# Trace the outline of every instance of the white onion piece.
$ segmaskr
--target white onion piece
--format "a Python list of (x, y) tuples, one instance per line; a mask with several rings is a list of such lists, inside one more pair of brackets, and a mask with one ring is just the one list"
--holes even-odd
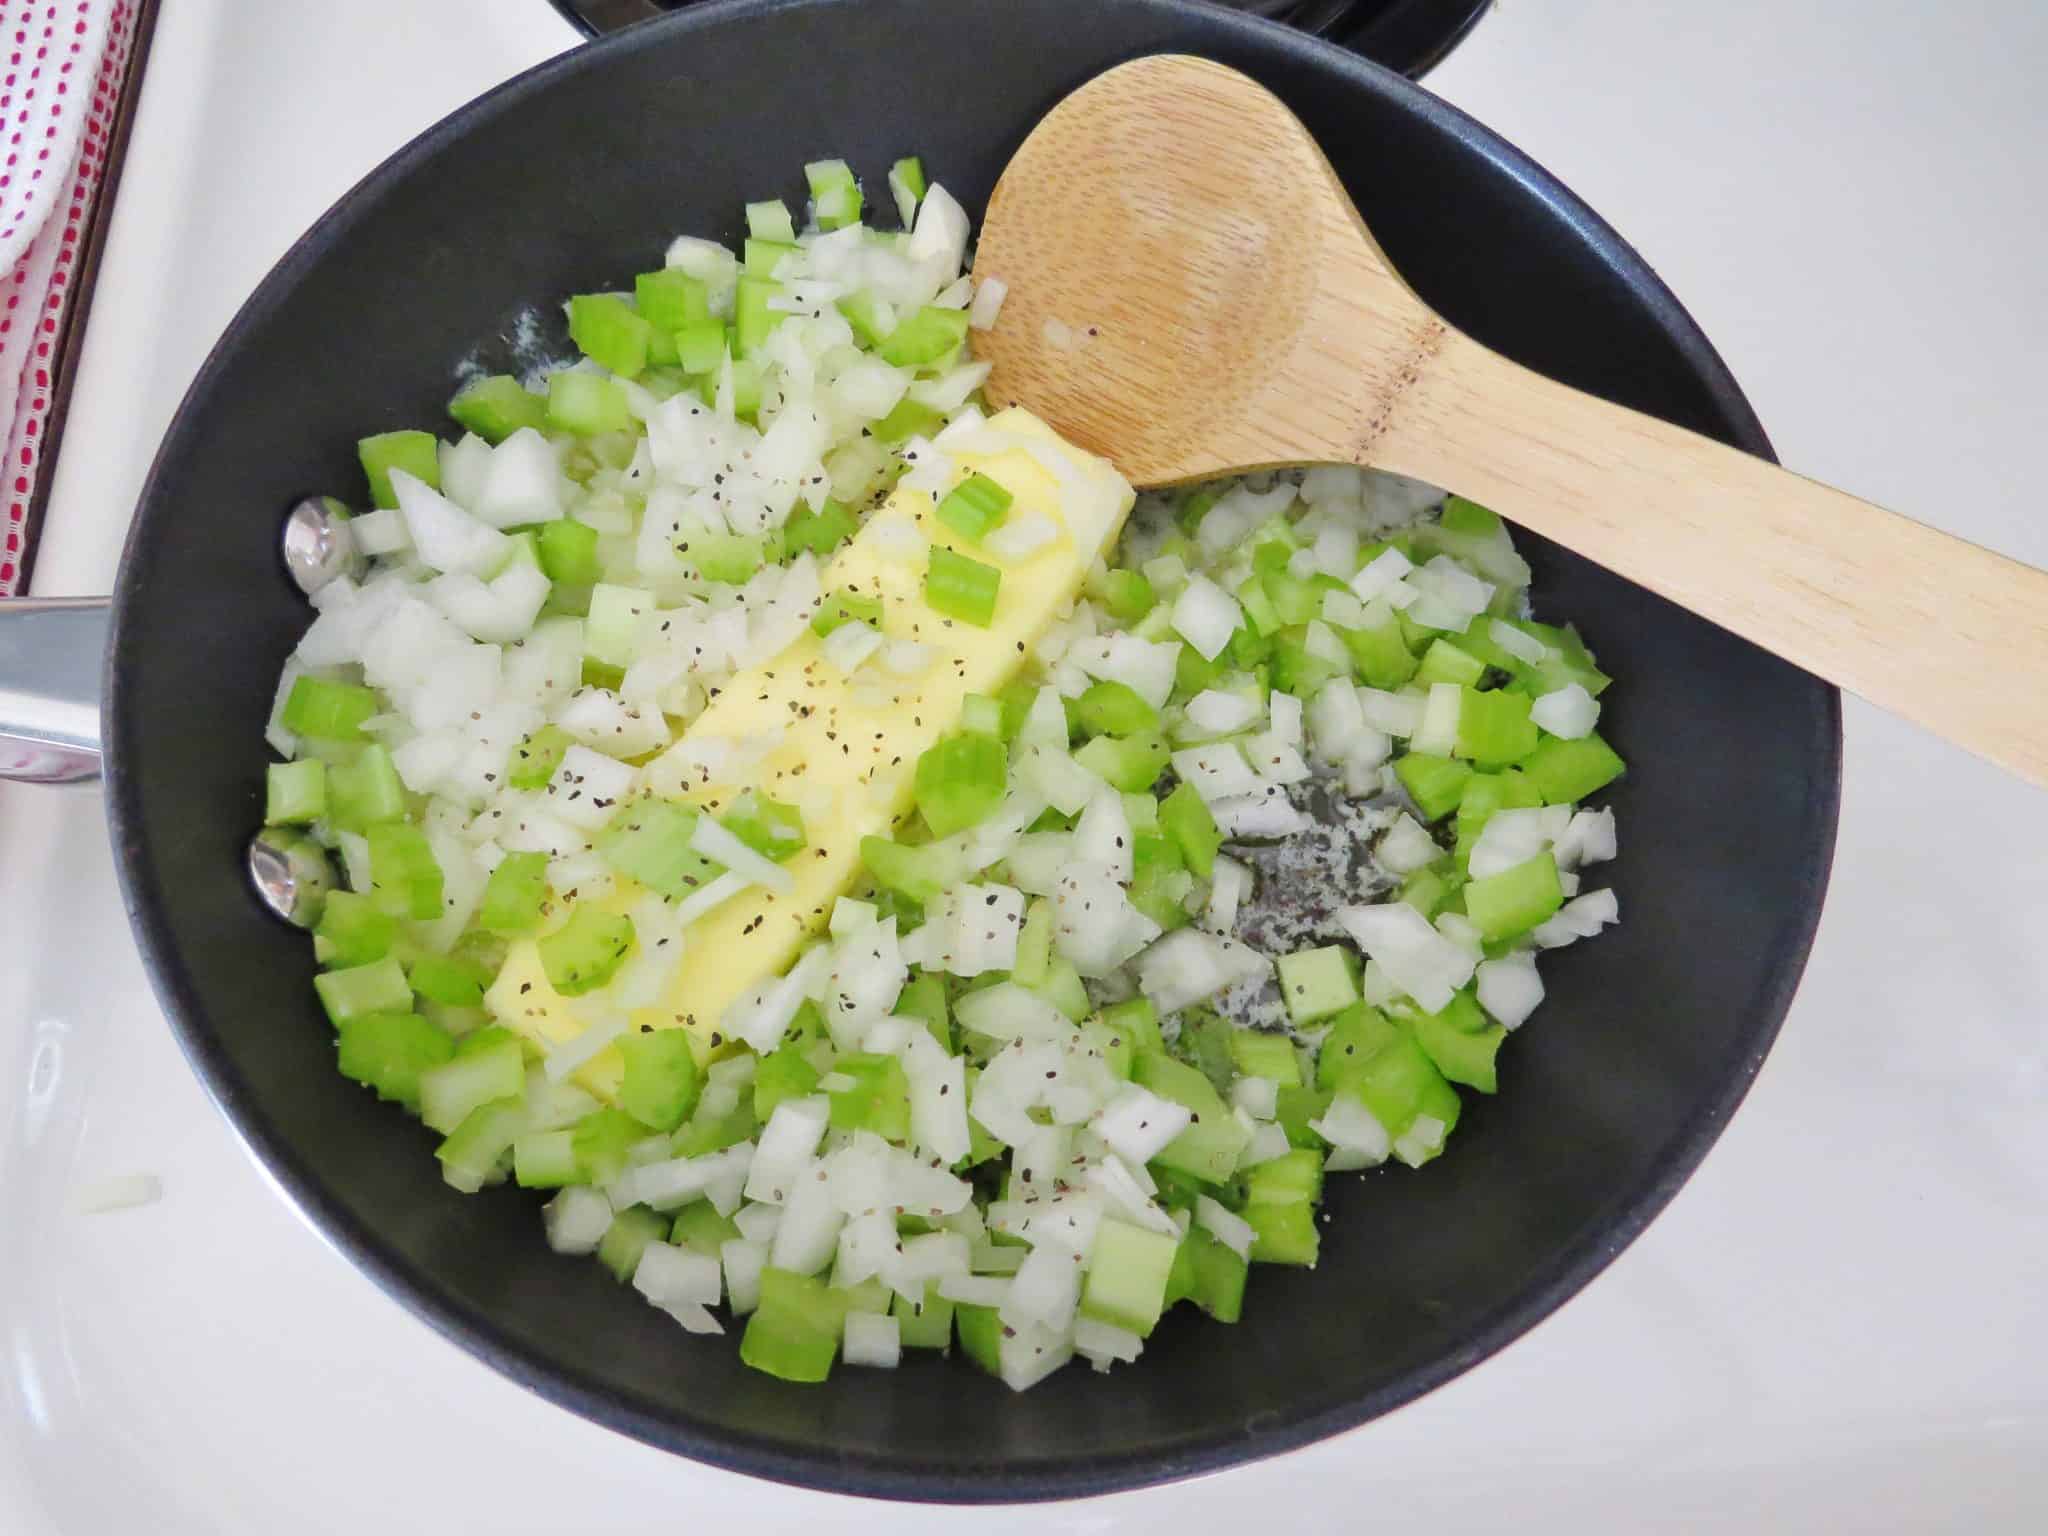
[(899, 1365), (901, 1356), (899, 1322), (894, 1316), (852, 1311), (845, 1316), (841, 1353), (846, 1365), (894, 1369)]
[(1324, 1164), (1328, 1171), (1344, 1171), (1374, 1166), (1384, 1162), (1392, 1150), (1391, 1138), (1379, 1120), (1360, 1102), (1345, 1092), (1336, 1094), (1322, 1118), (1310, 1120), (1310, 1127), (1332, 1146)]
[(1014, 561), (1027, 558), (1059, 537), (1059, 529), (1053, 521), (1042, 514), (1031, 513), (1021, 517), (1007, 521), (984, 538), (984, 547), (1006, 561)]
[(602, 1192), (588, 1186), (566, 1187), (544, 1206), (544, 1222), (548, 1246), (557, 1253), (580, 1255), (593, 1253), (611, 1224), (614, 1212)]
[(1399, 903), (1340, 908), (1335, 918), (1394, 984), (1429, 1012), (1440, 1012), (1471, 978), (1476, 964), (1475, 957), (1437, 931), (1415, 908)]
[(1193, 786), (1198, 795), (1213, 808), (1217, 801), (1260, 792), (1260, 780), (1235, 742), (1221, 742), (1209, 746), (1179, 751), (1172, 754), (1171, 763), (1177, 778)]
[(1250, 868), (1237, 860), (1219, 853), (1215, 858), (1205, 916), (1205, 925), (1213, 932), (1227, 935), (1234, 929), (1241, 904), (1251, 896), (1253, 882)]
[(1546, 949), (1562, 947), (1582, 938), (1594, 937), (1604, 927), (1618, 921), (1618, 903), (1612, 889), (1603, 889), (1581, 895), (1565, 903), (1559, 912), (1536, 928), (1531, 936), (1538, 946)]
[(815, 1095), (803, 1098), (782, 1100), (775, 1108), (760, 1135), (744, 1188), (746, 1199), (783, 1207), (810, 1165), (829, 1120), (829, 1102), (824, 1096)]
[(1314, 824), (1313, 818), (1293, 805), (1282, 787), (1272, 784), (1250, 794), (1225, 798), (1211, 803), (1209, 809), (1219, 829), (1229, 839), (1258, 840), (1283, 839), (1307, 830)]
[(972, 329), (986, 331), (994, 328), (1007, 293), (1007, 286), (1001, 279), (991, 276), (980, 280), (969, 308), (969, 324)]
[(1550, 648), (1534, 636), (1504, 620), (1496, 619), (1491, 622), (1488, 631), (1493, 641), (1502, 650), (1522, 661), (1533, 665), (1543, 663), (1550, 654)]
[(1200, 1195), (1196, 1202), (1195, 1223), (1206, 1230), (1242, 1259), (1248, 1257), (1255, 1232), (1251, 1225), (1207, 1195)]
[(507, 536), (476, 518), (410, 474), (394, 469), (389, 476), (413, 545), (423, 563), (438, 571), (456, 571), (479, 575), (501, 564), (509, 546)]
[(1102, 1140), (1128, 1163), (1138, 1167), (1148, 1163), (1190, 1124), (1192, 1112), (1185, 1107), (1162, 1098), (1133, 1083), (1120, 1092), (1090, 1123)]
[(1555, 852), (1560, 867), (1578, 867), (1614, 859), (1618, 849), (1615, 817), (1610, 807), (1597, 810), (1581, 810), (1573, 814), (1563, 834), (1556, 839)]
[(1257, 951), (1235, 940), (1184, 927), (1154, 943), (1138, 961), (1139, 987), (1161, 1012), (1172, 1012), (1205, 1000), (1235, 983), (1269, 976), (1273, 962)]
[(1518, 1028), (1542, 1001), (1545, 993), (1533, 952), (1522, 951), (1493, 960), (1484, 961), (1476, 968), (1476, 997), (1486, 1013), (1510, 1030)]
[(710, 816), (698, 817), (690, 842), (691, 849), (760, 885), (781, 894), (786, 894), (794, 889), (794, 875), (785, 867), (759, 854)]
[(1575, 682), (1537, 698), (1531, 706), (1531, 720), (1551, 735), (1565, 739), (1580, 739), (1592, 731), (1599, 717), (1600, 705), (1582, 685)]
[(1364, 603), (1388, 595), (1414, 567), (1399, 549), (1390, 547), (1365, 565), (1351, 581), (1352, 590)]
[(1261, 711), (1258, 699), (1248, 691), (1226, 691), (1206, 688), (1189, 700), (1184, 708), (1185, 719), (1201, 736), (1224, 736), (1245, 730), (1259, 719)]
[(1197, 574), (1189, 577), (1171, 610), (1170, 621), (1175, 631), (1207, 661), (1213, 661), (1229, 643), (1232, 635), (1243, 622), (1242, 610), (1236, 598), (1205, 576)]
[(1355, 690), (1365, 723), (1392, 737), (1407, 738), (1413, 736), (1422, 723), (1425, 700), (1417, 695), (1394, 693), (1367, 687), (1359, 687)]
[(1439, 859), (1443, 852), (1424, 827), (1404, 810), (1382, 836), (1374, 851), (1374, 857), (1383, 868), (1396, 875), (1406, 875)]

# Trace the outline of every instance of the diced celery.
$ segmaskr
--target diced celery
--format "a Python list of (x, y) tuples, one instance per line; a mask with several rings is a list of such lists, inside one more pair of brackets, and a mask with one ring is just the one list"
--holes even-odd
[(580, 437), (633, 430), (634, 423), (623, 391), (615, 380), (590, 371), (571, 369), (556, 372), (548, 378), (547, 418), (552, 427)]
[(442, 915), (443, 875), (423, 831), (409, 823), (394, 821), (371, 826), (366, 834), (369, 847), (373, 898), (383, 910), (397, 917), (426, 922)]
[(495, 445), (523, 428), (544, 430), (547, 420), (545, 399), (525, 389), (516, 378), (506, 374), (477, 377), (461, 388), (448, 404), (448, 413), (460, 426)]
[(1472, 760), (1482, 768), (1501, 768), (1526, 758), (1538, 746), (1538, 730), (1530, 717), (1531, 702), (1528, 695), (1502, 691), (1482, 691), (1467, 687), (1462, 690), (1454, 755)]
[(671, 897), (685, 897), (717, 877), (723, 870), (689, 846), (696, 830), (699, 812), (671, 801), (650, 799), (634, 801), (605, 828), (597, 840), (597, 850), (610, 866), (652, 890)]
[(442, 1166), (444, 1180), (459, 1190), (472, 1193), (498, 1178), (500, 1165), (525, 1127), (526, 1113), (523, 1098), (515, 1096), (495, 1100), (478, 1106), (442, 1141), (435, 1154)]
[(877, 836), (862, 837), (860, 848), (862, 862), (875, 881), (884, 888), (894, 891), (921, 905), (936, 899), (947, 887), (957, 882), (955, 865), (928, 846), (910, 846)]
[(891, 1313), (898, 1321), (900, 1345), (905, 1349), (918, 1348), (944, 1351), (950, 1348), (953, 1327), (954, 1303), (938, 1294), (936, 1284), (928, 1281), (922, 1301), (912, 1303), (899, 1294), (892, 1298)]
[(744, 792), (720, 819), (721, 824), (751, 850), (775, 862), (785, 862), (809, 845), (801, 814), (795, 806), (772, 799), (754, 790)]
[(1012, 969), (1012, 979), (1022, 986), (1031, 987), (1043, 985), (1048, 976), (1052, 958), (1053, 914), (1051, 905), (1043, 896), (1031, 900), (1019, 935), (1016, 954)]
[(405, 792), (389, 751), (380, 743), (367, 744), (349, 758), (329, 764), (327, 821), (338, 830), (363, 833), (375, 824), (397, 820), (405, 814)]
[(715, 1257), (724, 1243), (740, 1236), (739, 1227), (727, 1216), (721, 1215), (707, 1200), (696, 1200), (675, 1214), (668, 1241), (679, 1246), (685, 1246)]
[(600, 1242), (597, 1252), (598, 1259), (621, 1284), (629, 1283), (646, 1248), (651, 1244), (663, 1241), (669, 1223), (665, 1218), (642, 1206), (633, 1206), (616, 1214)]
[(1071, 962), (1056, 954), (1049, 961), (1044, 980), (1032, 990), (1051, 1004), (1072, 1021), (1078, 1022), (1088, 1015), (1092, 1006), (1081, 978)]
[(383, 1012), (410, 1012), (414, 994), (397, 959), (387, 957), (364, 965), (324, 972), (315, 978), (315, 987), (331, 1021), (337, 1024), (365, 1014)]
[(1150, 789), (1169, 764), (1171, 749), (1164, 737), (1155, 731), (1126, 737), (1095, 736), (1074, 753), (1076, 761), (1120, 791), (1135, 792)]
[(898, 367), (920, 367), (936, 363), (945, 358), (964, 342), (968, 326), (967, 311), (926, 306), (902, 318), (894, 329), (878, 345), (877, 352), (884, 361)]
[(1237, 590), (1236, 595), (1253, 632), (1261, 638), (1272, 636), (1283, 628), (1283, 621), (1262, 582), (1253, 576), (1245, 580)]
[(709, 377), (720, 370), (727, 356), (727, 339), (725, 326), (717, 320), (708, 320), (680, 327), (673, 334), (677, 365), (685, 374)]
[(522, 1133), (512, 1143), (514, 1181), (522, 1188), (556, 1188), (578, 1182), (578, 1170), (573, 1149), (573, 1132), (568, 1129)]
[(1115, 1034), (1129, 1040), (1135, 1052), (1159, 1052), (1163, 1050), (1157, 1013), (1151, 1002), (1142, 996), (1106, 1007), (1102, 1012), (1103, 1023)]
[(571, 339), (584, 354), (618, 376), (633, 378), (645, 369), (653, 326), (627, 302), (614, 294), (582, 294), (571, 298), (569, 326)]
[(791, 553), (808, 552), (821, 558), (829, 554), (853, 534), (857, 525), (852, 513), (837, 501), (828, 499), (815, 511), (807, 504), (798, 504), (785, 527), (785, 542)]
[(924, 587), (925, 600), (933, 609), (946, 616), (983, 628), (991, 625), (996, 609), (1002, 574), (998, 568), (976, 561), (935, 544), (930, 547)]
[(680, 1029), (662, 1029), (625, 1035), (617, 1043), (624, 1065), (619, 1104), (628, 1114), (655, 1131), (674, 1132), (694, 1113), (702, 1084), (689, 1033)]
[(920, 157), (905, 157), (894, 162), (890, 174), (892, 186), (900, 186), (914, 204), (922, 201), (927, 191), (927, 179)]
[(1342, 1011), (1360, 997), (1356, 958), (1342, 946), (1327, 946), (1283, 955), (1278, 961), (1280, 988), (1292, 1023), (1299, 1027), (1311, 1025)]
[(464, 956), (423, 952), (414, 959), (408, 970), (408, 981), (419, 997), (447, 1007), (464, 1008), (481, 1008), (484, 994), (492, 978), (488, 972)]
[(812, 631), (821, 637), (827, 636), (847, 622), (859, 622), (878, 628), (882, 619), (882, 604), (879, 595), (856, 593), (842, 590), (828, 595), (811, 622)]
[(298, 677), (281, 713), (281, 725), (295, 734), (331, 741), (357, 741), (363, 739), (362, 723), (381, 710), (381, 702), (374, 689), (328, 680), (308, 674)]
[(813, 213), (820, 230), (831, 231), (860, 221), (863, 203), (862, 194), (857, 179), (843, 160), (828, 159), (805, 164), (805, 173), (811, 196)]
[(431, 488), (439, 488), (439, 445), (433, 434), (413, 429), (372, 435), (358, 441), (358, 456), (367, 478), (374, 507), (395, 508), (399, 503), (389, 478), (394, 470), (406, 472)]
[(777, 241), (793, 245), (796, 240), (795, 226), (788, 208), (780, 199), (747, 203), (745, 211), (748, 233), (751, 238)]
[(1316, 1066), (1316, 1085), (1323, 1089), (1333, 1089), (1361, 1074), (1376, 1055), (1396, 1038), (1399, 1032), (1380, 1011), (1361, 1001), (1350, 1006), (1333, 1020), (1319, 1047)]
[[(1180, 847), (1189, 868), (1202, 879), (1210, 879), (1214, 872), (1214, 861), (1222, 843), (1221, 833), (1205, 803), (1191, 784), (1182, 783), (1161, 802), (1160, 817), (1162, 829), (1172, 836)], [(1184, 654), (1193, 649), (1184, 646)]]
[(1001, 1345), (1004, 1328), (997, 1309), (961, 1303), (954, 1307), (954, 1321), (963, 1353), (977, 1366), (991, 1376), (1001, 1377)]
[(528, 932), (539, 925), (548, 893), (546, 874), (548, 856), (541, 852), (508, 853), (488, 877), (478, 910), (477, 923), (491, 932), (509, 934)]
[(953, 488), (936, 506), (934, 514), (938, 520), (972, 542), (978, 543), (1003, 522), (1014, 499), (1011, 492), (997, 482), (978, 472), (970, 475)]
[(672, 1148), (677, 1156), (694, 1157), (705, 1155), (753, 1138), (759, 1129), (759, 1123), (754, 1115), (751, 1100), (743, 1099), (739, 1105), (725, 1115), (708, 1118), (700, 1114), (692, 1118), (672, 1139)]
[(397, 935), (397, 919), (379, 909), (369, 895), (336, 889), (327, 895), (315, 934), (315, 957), (324, 966), (339, 969), (357, 968), (384, 958), (390, 952)]
[(900, 994), (894, 1012), (898, 1016), (917, 1018), (925, 1024), (928, 1031), (941, 1047), (950, 1053), (954, 1048), (948, 1006), (943, 978), (935, 974), (920, 974), (906, 985)]
[(1138, 732), (1156, 732), (1160, 727), (1160, 712), (1126, 684), (1110, 680), (1094, 682), (1081, 696), (1077, 703), (1078, 718), (1084, 730), (1093, 735), (1105, 734), (1122, 736)]
[(1426, 1052), (1412, 1036), (1398, 1031), (1358, 1072), (1347, 1077), (1337, 1089), (1364, 1104), (1392, 1137), (1402, 1137), (1419, 1114), (1427, 1114), (1441, 1121), (1449, 1132), (1459, 1117), (1461, 1104), (1455, 1089), (1446, 1082)]
[(665, 268), (657, 271), (639, 274), (635, 279), (635, 301), (640, 315), (658, 331), (672, 333), (712, 320), (707, 284), (678, 268)]
[(1485, 662), (1447, 639), (1434, 639), (1423, 656), (1415, 675), (1415, 682), (1427, 684), (1449, 682), (1469, 687), (1476, 685), (1485, 674)]
[(327, 798), (326, 764), (318, 759), (304, 759), (299, 761), (269, 764), (266, 774), (266, 825), (305, 824), (322, 818), (326, 814)]
[(1546, 737), (1522, 763), (1523, 770), (1542, 796), (1545, 804), (1563, 804), (1578, 801), (1606, 786), (1624, 771), (1624, 761), (1596, 731), (1576, 740)]
[(765, 543), (759, 535), (701, 532), (692, 533), (675, 545), (676, 550), (705, 580), (733, 585), (743, 584), (759, 571), (765, 563)]
[(941, 736), (918, 760), (918, 809), (935, 838), (945, 838), (980, 821), (1001, 803), (1010, 772), (1010, 751), (992, 735), (961, 735)]
[(740, 1346), (741, 1359), (751, 1367), (787, 1381), (813, 1383), (827, 1379), (837, 1355), (844, 1322), (844, 1304), (824, 1281), (770, 1266), (762, 1271), (759, 1305), (748, 1321)]
[(1467, 882), (1463, 892), (1466, 913), (1489, 944), (1516, 938), (1555, 914), (1564, 900), (1554, 855), (1546, 851), (1497, 874)]
[(1099, 1016), (1085, 1022), (1083, 1029), (1113, 1075), (1120, 1079), (1129, 1080), (1133, 1074), (1136, 1052), (1136, 1047), (1127, 1035), (1109, 1026)]
[(587, 903), (577, 905), (566, 925), (538, 941), (539, 956), (549, 982), (563, 997), (580, 995), (606, 983), (635, 946), (635, 934), (631, 919), (621, 914), (604, 912)]
[(1182, 1246), (1190, 1273), (1187, 1293), (1190, 1300), (1216, 1321), (1235, 1324), (1241, 1317), (1243, 1296), (1248, 1272), (1247, 1261), (1200, 1226), (1191, 1226), (1185, 1235)]
[(760, 1058), (756, 1068), (752, 1090), (754, 1116), (765, 1124), (779, 1104), (790, 1099), (806, 1097), (815, 1091), (820, 1075), (801, 1048), (793, 1044), (786, 1044)]
[(358, 1014), (341, 1020), (338, 1025), (338, 1066), (342, 1075), (375, 1091), (379, 1097), (419, 1110), (421, 1076), (449, 1060), (455, 1052), (455, 1041), (434, 1023), (407, 1010)]
[(420, 1117), (429, 1127), (445, 1134), (452, 1133), (479, 1105), (523, 1093), (525, 1081), (524, 1053), (518, 1037), (503, 1029), (493, 1027), (461, 1040), (452, 1058), (423, 1075), (420, 1082)]
[(944, 412), (917, 401), (906, 395), (888, 414), (873, 424), (871, 434), (878, 442), (891, 445), (902, 442), (913, 436), (930, 436), (945, 424)]
[(1081, 1313), (1145, 1337), (1151, 1333), (1164, 1307), (1167, 1284), (1179, 1245), (1176, 1239), (1113, 1217), (1100, 1221), (1080, 1302)]
[(649, 1134), (640, 1122), (621, 1109), (606, 1107), (588, 1113), (573, 1126), (573, 1147), (582, 1181), (594, 1184), (607, 1184), (619, 1177), (626, 1167), (629, 1149)]
[(1180, 1171), (1214, 1185), (1229, 1179), (1250, 1137), (1230, 1112), (1204, 1073), (1157, 1051), (1140, 1051), (1134, 1062), (1133, 1077), (1140, 1085), (1191, 1110), (1194, 1120), (1154, 1160), (1160, 1166)]
[(1445, 1078), (1491, 1095), (1497, 1088), (1496, 1056), (1507, 1030), (1488, 1021), (1470, 988), (1455, 994), (1451, 1004), (1439, 1013), (1416, 1015), (1409, 1023), (1416, 1039)]
[(854, 1079), (853, 1086), (830, 1092), (830, 1123), (835, 1130), (868, 1131), (892, 1142), (908, 1141), (910, 1125), (908, 1081), (901, 1061), (893, 1055), (859, 1053), (840, 1057), (834, 1065), (834, 1072)]
[(1397, 776), (1426, 821), (1437, 821), (1457, 807), (1472, 770), (1468, 764), (1443, 757), (1411, 751), (1398, 758), (1394, 765)]
[(551, 780), (570, 746), (574, 745), (573, 739), (560, 727), (551, 724), (542, 726), (514, 748), (508, 771), (508, 783), (511, 788), (521, 790), (541, 790)]
[(538, 555), (541, 568), (551, 581), (577, 585), (589, 585), (598, 581), (603, 573), (598, 556), (598, 534), (595, 528), (571, 518), (564, 517), (552, 520), (542, 525), (537, 534)]
[(1276, 1203), (1248, 1201), (1238, 1214), (1253, 1227), (1254, 1235), (1249, 1257), (1254, 1262), (1314, 1267), (1319, 1255), (1319, 1235), (1313, 1205), (1298, 1202)]
[(1276, 1119), (1293, 1147), (1321, 1150), (1325, 1143), (1309, 1122), (1323, 1118), (1334, 1096), (1331, 1089), (1303, 1085), (1281, 1087), (1276, 1096)]
[(1286, 1034), (1246, 1028), (1233, 1030), (1229, 1040), (1230, 1053), (1237, 1072), (1246, 1077), (1264, 1078), (1283, 1086), (1297, 1085), (1302, 1081), (1299, 1062), (1293, 1042)]
[(1390, 619), (1380, 625), (1356, 629), (1341, 629), (1339, 633), (1351, 655), (1354, 669), (1365, 684), (1385, 690), (1400, 689), (1416, 675), (1419, 663), (1407, 645), (1397, 619)]
[(781, 291), (780, 284), (770, 277), (750, 273), (739, 277), (734, 299), (733, 346), (735, 359), (749, 359), (761, 348), (769, 334), (785, 319), (785, 313), (769, 307), (769, 300)]

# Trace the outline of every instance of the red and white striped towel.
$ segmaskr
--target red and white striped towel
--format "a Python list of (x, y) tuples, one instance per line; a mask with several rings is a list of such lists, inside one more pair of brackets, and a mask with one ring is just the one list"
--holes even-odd
[(58, 340), (100, 187), (135, 28), (137, 0), (0, 0), (0, 274), (0, 431), (6, 432), (5, 469), (0, 471), (0, 597), (12, 595), (22, 583), (28, 555), (27, 513), (42, 465), (42, 441), (54, 392)]

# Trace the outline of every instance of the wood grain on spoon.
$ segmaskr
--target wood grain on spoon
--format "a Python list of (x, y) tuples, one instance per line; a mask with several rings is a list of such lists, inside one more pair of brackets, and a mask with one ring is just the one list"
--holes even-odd
[(1102, 75), (1057, 105), (1021, 147), (993, 191), (975, 269), (1009, 285), (999, 325), (976, 338), (993, 402), (1024, 404), (1144, 485), (1165, 485), (1255, 467), (1322, 462), (1371, 464), (1456, 490), (1748, 639), (2035, 782), (2048, 784), (2048, 575), (1697, 435), (1549, 381), (1484, 348), (1437, 317), (1392, 269), (1306, 128), (1257, 82), (1206, 60), (1160, 55)]

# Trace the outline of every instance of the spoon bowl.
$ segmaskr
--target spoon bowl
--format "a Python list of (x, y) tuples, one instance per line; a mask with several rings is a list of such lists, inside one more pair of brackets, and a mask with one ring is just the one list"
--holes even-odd
[(1154, 54), (1101, 74), (1057, 104), (1019, 148), (991, 195), (975, 271), (1007, 286), (1000, 322), (977, 341), (992, 401), (1026, 406), (1148, 487), (1254, 468), (1328, 462), (1374, 465), (1454, 490), (1781, 656), (2041, 785), (2048, 779), (2048, 575), (1703, 437), (1543, 378), (1470, 339), (1427, 306), (1384, 255), (1311, 133), (1273, 93), (1240, 72), (1202, 58)]

